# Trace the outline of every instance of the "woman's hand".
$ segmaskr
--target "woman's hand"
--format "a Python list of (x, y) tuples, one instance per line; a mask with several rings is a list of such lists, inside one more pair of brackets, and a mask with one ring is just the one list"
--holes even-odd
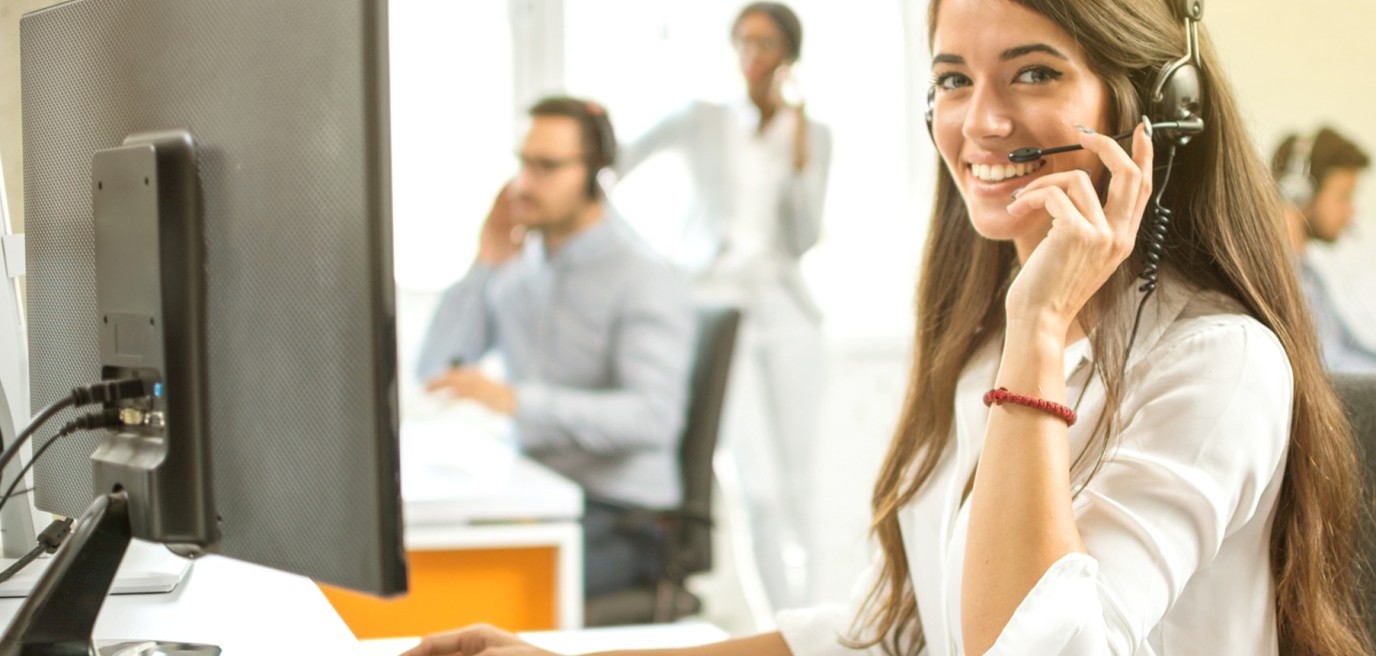
[(805, 111), (805, 104), (800, 84), (790, 65), (782, 64), (774, 72), (771, 84), (771, 97), (776, 108), (792, 108), (796, 115), (796, 121), (793, 136), (794, 151), (792, 164), (795, 171), (800, 172), (806, 168), (809, 160), (809, 151), (807, 137), (807, 123)]
[(475, 625), (451, 632), (436, 634), (424, 638), (420, 645), (406, 652), (400, 656), (557, 656), (550, 652), (533, 647), (512, 634), (488, 625)]
[(1080, 136), (1085, 149), (1098, 155), (1111, 175), (1106, 201), (1102, 206), (1088, 174), (1078, 170), (1052, 174), (1039, 178), (1020, 191), (1008, 210), (1013, 216), (1021, 217), (1038, 210), (1045, 210), (1053, 217), (1050, 231), (1025, 262), (1009, 290), (1006, 302), (1007, 322), (1010, 333), (1017, 330), (1044, 331), (1063, 339), (1083, 307), (1133, 250), (1140, 221), (1151, 194), (1153, 148), (1144, 123), (1134, 132), (1131, 158), (1111, 137), (1091, 133)]

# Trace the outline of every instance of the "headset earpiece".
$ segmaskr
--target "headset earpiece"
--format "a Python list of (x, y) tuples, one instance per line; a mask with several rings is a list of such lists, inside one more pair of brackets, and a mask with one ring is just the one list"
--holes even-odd
[(1305, 211), (1313, 201), (1317, 185), (1312, 175), (1312, 142), (1304, 137), (1296, 136), (1291, 145), (1281, 177), (1276, 181), (1281, 194), (1292, 206)]
[(587, 160), (588, 175), (586, 193), (590, 199), (600, 198), (600, 190), (598, 184), (598, 176), (602, 170), (611, 166), (615, 163), (617, 147), (614, 131), (605, 109), (597, 103), (589, 101), (586, 104), (587, 122), (593, 133), (593, 141), (597, 146), (598, 152), (588, 153)]
[(1203, 109), (1204, 102), (1201, 72), (1201, 61), (1198, 40), (1198, 26), (1202, 16), (1202, 0), (1186, 0), (1176, 11), (1185, 21), (1186, 43), (1186, 52), (1180, 59), (1169, 62), (1160, 69), (1150, 88), (1150, 117), (1153, 123), (1168, 122), (1187, 122), (1198, 129), (1161, 128), (1158, 133), (1166, 140), (1173, 141), (1176, 146), (1184, 146), (1197, 134), (1202, 131)]
[(936, 90), (935, 86), (930, 86), (927, 92), (925, 116), (926, 127), (930, 138), (934, 141), (933, 124), (934, 120), (935, 100)]

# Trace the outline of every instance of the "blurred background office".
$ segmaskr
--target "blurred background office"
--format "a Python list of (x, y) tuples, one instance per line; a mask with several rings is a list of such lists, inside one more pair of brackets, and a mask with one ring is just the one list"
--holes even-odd
[[(526, 106), (546, 93), (565, 92), (602, 101), (617, 119), (617, 132), (629, 142), (690, 101), (731, 102), (742, 94), (728, 28), (745, 2), (738, 0), (391, 0), (394, 227), (403, 366), (410, 364), (440, 291), (461, 277), (473, 260), (492, 192), (513, 175)], [(817, 423), (818, 441), (802, 473), (812, 481), (799, 505), (809, 509), (801, 534), (811, 554), (805, 601), (844, 598), (867, 558), (868, 503), (873, 475), (893, 429), (906, 380), (916, 270), (923, 245), (936, 159), (921, 119), (929, 76), (924, 0), (790, 1), (808, 31), (798, 74), (805, 89), (808, 116), (830, 127), (832, 154), (820, 238), (801, 260), (801, 273), (822, 314), (824, 384)], [(1300, 5), (1279, 0), (1215, 0), (1207, 4), (1208, 26), (1249, 117), (1258, 152), (1270, 154), (1287, 134), (1333, 125), (1367, 152), (1376, 152), (1376, 85), (1368, 69), (1376, 54), (1367, 26), (1376, 22), (1376, 4), (1367, 0), (1316, 0)], [(1331, 291), (1334, 309), (1363, 344), (1376, 345), (1376, 185), (1365, 179), (1355, 200), (1356, 215), (1344, 239), (1310, 245), (1308, 257)], [(725, 516), (721, 525), (717, 570), (699, 583), (708, 618), (734, 633), (769, 625), (771, 605), (739, 537), (747, 528)], [(677, 237), (675, 219), (665, 209), (694, 206), (688, 166), (683, 157), (667, 151), (646, 161), (611, 198), (652, 244), (667, 252)], [(0, 150), (8, 208), (18, 231), (23, 226), (17, 42), (19, 15), (57, 2), (50, 0), (0, 0)]]

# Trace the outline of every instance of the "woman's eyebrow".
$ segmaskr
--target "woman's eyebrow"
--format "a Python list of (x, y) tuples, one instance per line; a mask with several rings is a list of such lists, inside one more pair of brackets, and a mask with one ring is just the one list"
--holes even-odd
[[(1000, 54), (1000, 61), (1007, 61), (1035, 53), (1047, 54), (1063, 60), (1069, 61), (1069, 57), (1054, 47), (1043, 43), (1036, 43), (1011, 47)], [(966, 60), (961, 56), (945, 53), (939, 53), (933, 57), (932, 65), (941, 64), (964, 65)]]
[(1000, 60), (1007, 61), (1021, 57), (1033, 53), (1044, 53), (1067, 61), (1070, 59), (1059, 50), (1049, 45), (1042, 43), (1034, 43), (1010, 48), (1002, 52), (1000, 56)]

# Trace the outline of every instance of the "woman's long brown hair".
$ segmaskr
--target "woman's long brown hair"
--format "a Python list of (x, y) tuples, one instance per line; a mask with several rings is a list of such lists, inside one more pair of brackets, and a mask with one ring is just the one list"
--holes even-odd
[[(1282, 207), (1267, 169), (1255, 151), (1205, 29), (1200, 32), (1207, 130), (1176, 155), (1172, 182), (1161, 201), (1174, 211), (1162, 265), (1177, 277), (1238, 299), (1250, 314), (1275, 333), (1288, 356), (1294, 375), (1292, 424), (1287, 461), (1271, 538), (1270, 553), (1281, 654), (1371, 654), (1353, 583), (1361, 493), (1360, 470), (1351, 431), (1323, 367), (1313, 329), (1282, 232)], [(1005, 293), (1017, 261), (1011, 245), (987, 240), (975, 234), (955, 182), (943, 164), (939, 168), (936, 197), (917, 295), (915, 353), (904, 409), (874, 490), (872, 531), (884, 555), (882, 567), (853, 627), (853, 647), (880, 646), (890, 654), (915, 654), (925, 643), (897, 514), (924, 486), (951, 439), (956, 381), (973, 352), (1002, 333)], [(1159, 67), (1185, 52), (1185, 25), (1164, 0), (1015, 0), (1053, 21), (1075, 38), (1109, 91), (1116, 131), (1130, 129), (1146, 110), (1142, 100)], [(1118, 432), (1131, 303), (1122, 303), (1125, 294), (1136, 294), (1133, 279), (1143, 264), (1132, 256), (1086, 307), (1097, 371), (1106, 388), (1106, 406), (1091, 441), (1092, 450), (1076, 457), (1074, 469), (1093, 477)], [(932, 0), (928, 16), (929, 38), (938, 19), (938, 0)]]

